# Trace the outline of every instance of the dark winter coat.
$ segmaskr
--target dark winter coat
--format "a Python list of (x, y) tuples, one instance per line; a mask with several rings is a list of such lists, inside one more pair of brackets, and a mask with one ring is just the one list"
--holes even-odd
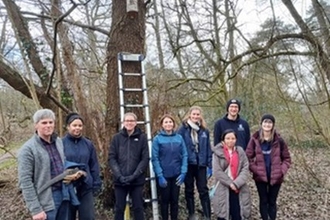
[(95, 148), (92, 142), (88, 139), (84, 137), (74, 137), (67, 133), (62, 139), (64, 147), (64, 152), (67, 161), (74, 162), (78, 164), (85, 164), (85, 171), (87, 172), (87, 176), (82, 179), (83, 183), (77, 186), (78, 194), (84, 194), (92, 191), (97, 192), (101, 187), (100, 169), (97, 157)]
[(177, 133), (181, 135), (183, 138), (187, 148), (188, 156), (188, 165), (197, 165), (212, 168), (212, 152), (210, 144), (210, 139), (209, 130), (201, 128), (197, 133), (198, 133), (199, 148), (199, 152), (197, 154), (195, 148), (193, 144), (191, 136), (191, 128), (187, 123), (183, 122), (181, 127), (178, 129)]
[(145, 136), (140, 129), (136, 127), (133, 133), (129, 136), (126, 129), (124, 128), (118, 133), (114, 136), (110, 145), (108, 161), (110, 167), (114, 176), (114, 185), (122, 185), (119, 180), (120, 177), (134, 176), (133, 180), (130, 183), (130, 185), (143, 185), (145, 182), (145, 172), (148, 165), (149, 159), (148, 146), (146, 134)]
[[(283, 183), (284, 177), (288, 170), (291, 164), (291, 159), (287, 144), (284, 141), (279, 135), (279, 134), (275, 132), (273, 140), (271, 147), (271, 164), (270, 183), (271, 185)], [(248, 158), (250, 163), (249, 168), (253, 175), (253, 179), (257, 182), (268, 182), (266, 169), (263, 152), (262, 151), (260, 142), (259, 137), (259, 130), (253, 134), (250, 140), (246, 150), (246, 154)]]
[(236, 119), (237, 120), (232, 120), (228, 119), (228, 114), (227, 114), (222, 118), (218, 120), (217, 120), (214, 126), (214, 146), (221, 142), (221, 137), (223, 132), (228, 129), (233, 129), (235, 132), (237, 136), (237, 140), (236, 145), (241, 147), (245, 150), (248, 143), (250, 139), (250, 129), (248, 123), (238, 115)]

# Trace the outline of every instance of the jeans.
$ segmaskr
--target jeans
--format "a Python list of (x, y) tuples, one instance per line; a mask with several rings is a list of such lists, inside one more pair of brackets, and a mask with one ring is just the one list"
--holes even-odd
[(135, 220), (144, 220), (144, 210), (143, 203), (144, 205), (143, 194), (143, 185), (139, 185), (135, 186), (135, 185), (120, 186), (116, 185), (115, 188), (115, 196), (116, 200), (115, 209), (115, 220), (124, 220), (124, 215), (126, 203), (126, 196), (129, 194), (131, 197), (132, 201), (132, 205), (133, 215)]
[(176, 185), (176, 180), (177, 176), (172, 178), (166, 178), (167, 182), (167, 186), (165, 188), (159, 187), (160, 195), (160, 203), (162, 220), (168, 220), (169, 214), (169, 204), (170, 206), (170, 212), (171, 220), (177, 220), (178, 218), (178, 204), (179, 198), (180, 186)]
[(189, 216), (191, 216), (195, 213), (194, 194), (194, 184), (196, 180), (197, 189), (199, 194), (200, 201), (203, 209), (203, 213), (204, 217), (209, 218), (211, 217), (211, 210), (210, 205), (209, 190), (207, 184), (206, 170), (207, 168), (206, 167), (202, 167), (195, 165), (188, 165), (188, 171), (184, 182), (185, 184), (185, 197), (187, 205)]
[(57, 212), (62, 202), (62, 191), (61, 189), (59, 190), (55, 190), (52, 192), (52, 196), (54, 201), (55, 207), (55, 209), (46, 212), (47, 218), (47, 220), (56, 220), (56, 218)]
[(77, 195), (80, 202), (80, 204), (79, 206), (75, 206), (71, 205), (71, 220), (75, 220), (76, 218), (77, 210), (78, 212), (79, 220), (94, 220), (95, 218), (94, 198), (93, 193), (92, 191), (88, 192), (78, 192)]
[(268, 216), (271, 220), (276, 220), (277, 211), (277, 207), (276, 202), (281, 185), (281, 184), (270, 185), (269, 183), (261, 182), (256, 182), (256, 185), (259, 197), (259, 209), (262, 220), (268, 220)]

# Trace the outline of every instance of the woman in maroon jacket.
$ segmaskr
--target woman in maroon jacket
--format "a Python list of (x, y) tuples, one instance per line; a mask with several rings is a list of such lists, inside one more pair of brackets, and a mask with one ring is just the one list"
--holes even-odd
[(290, 167), (291, 159), (287, 144), (284, 141), (276, 131), (274, 127), (275, 123), (274, 115), (266, 114), (262, 116), (260, 130), (253, 134), (247, 146), (246, 153), (250, 163), (249, 167), (255, 181), (259, 196), (259, 207), (262, 220), (269, 220), (267, 219), (275, 220), (277, 211), (276, 202), (279, 191), (285, 175)]

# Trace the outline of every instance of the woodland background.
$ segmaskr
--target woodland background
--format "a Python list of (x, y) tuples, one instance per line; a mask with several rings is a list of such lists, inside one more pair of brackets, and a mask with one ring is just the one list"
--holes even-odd
[[(190, 106), (198, 105), (203, 108), (205, 118), (211, 131), (216, 119), (225, 114), (225, 104), (228, 99), (234, 97), (242, 100), (242, 109), (240, 113), (250, 124), (252, 131), (258, 129), (260, 116), (265, 112), (275, 114), (277, 128), (288, 142), (292, 153), (293, 164), (279, 197), (279, 219), (330, 219), (329, 197), (330, 193), (329, 164), (330, 125), (328, 119), (330, 107), (330, 5), (327, 1), (309, 0), (257, 0), (253, 1), (235, 0), (179, 0), (127, 1), (131, 4), (137, 3), (138, 12), (126, 11), (126, 0), (0, 0), (0, 201), (0, 219), (29, 219), (17, 188), (15, 153), (19, 147), (33, 132), (31, 117), (38, 108), (51, 108), (57, 113), (57, 132), (62, 136), (66, 130), (62, 120), (68, 112), (77, 111), (85, 118), (85, 134), (93, 140), (98, 151), (104, 180), (104, 189), (97, 202), (99, 219), (111, 219), (113, 203), (111, 176), (107, 168), (108, 144), (113, 134), (117, 132), (120, 124), (119, 110), (117, 53), (122, 52), (146, 54), (146, 69), (152, 129), (153, 134), (159, 129), (158, 120), (164, 113), (172, 113), (180, 121)], [(254, 205), (253, 219), (258, 219), (257, 209), (258, 205), (254, 187), (251, 181)], [(141, 99), (141, 95), (133, 93), (125, 98), (137, 104)], [(140, 72), (139, 65), (129, 64), (124, 69), (130, 72)], [(130, 79), (124, 85), (141, 87), (141, 81)], [(186, 215), (182, 201), (182, 216)], [(143, 112), (137, 112), (139, 117), (143, 117)]]

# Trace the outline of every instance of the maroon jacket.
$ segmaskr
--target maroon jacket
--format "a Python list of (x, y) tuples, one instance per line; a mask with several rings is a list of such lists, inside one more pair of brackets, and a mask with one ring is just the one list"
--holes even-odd
[[(273, 142), (271, 148), (271, 170), (270, 183), (271, 185), (278, 184), (283, 182), (284, 176), (287, 172), (291, 164), (291, 159), (287, 144), (284, 141), (279, 135), (279, 134), (275, 132)], [(246, 153), (249, 160), (249, 168), (253, 175), (253, 179), (258, 182), (267, 182), (267, 175), (265, 163), (264, 158), (260, 144), (259, 135), (259, 130), (253, 134), (247, 146)]]

